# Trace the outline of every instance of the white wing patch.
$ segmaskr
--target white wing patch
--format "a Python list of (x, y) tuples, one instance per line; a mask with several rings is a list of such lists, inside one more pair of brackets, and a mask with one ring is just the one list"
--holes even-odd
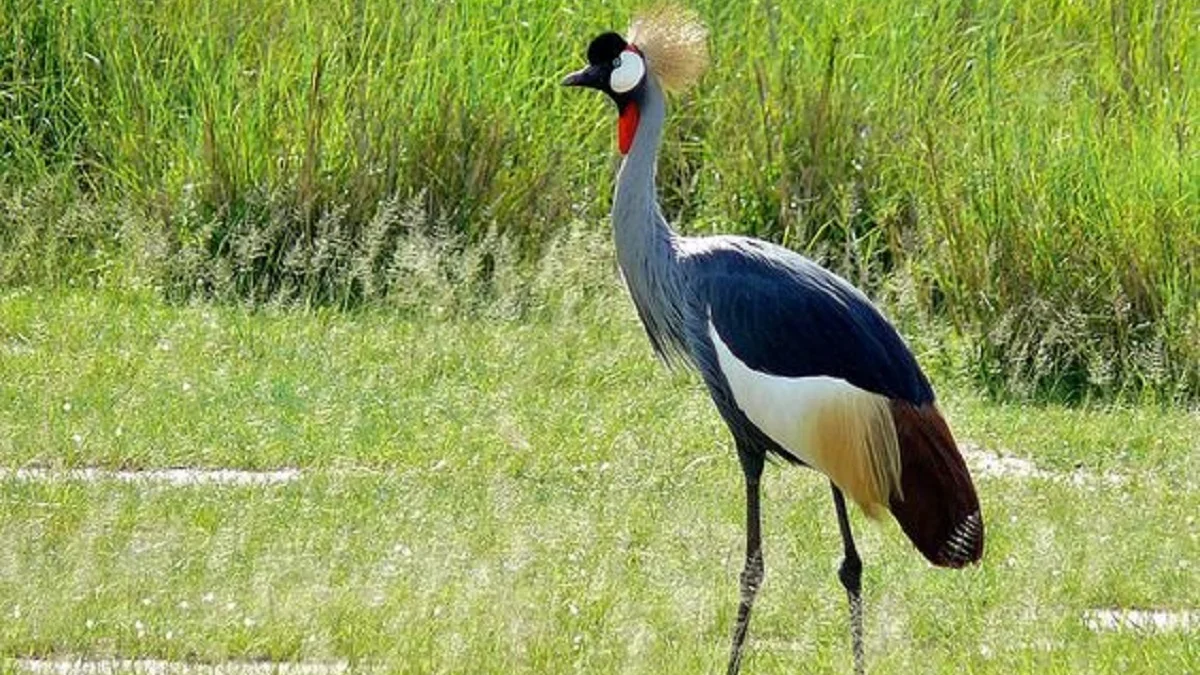
[(709, 331), (718, 355), (718, 360), (738, 406), (749, 419), (773, 440), (812, 466), (815, 459), (810, 448), (805, 447), (806, 424), (823, 402), (862, 391), (843, 380), (825, 376), (791, 378), (773, 375), (756, 371), (735, 356), (722, 339), (710, 319)]
[(767, 436), (810, 466), (824, 473), (871, 515), (879, 505), (886, 506), (893, 491), (898, 493), (900, 469), (898, 445), (888, 399), (856, 387), (844, 380), (827, 376), (785, 377), (756, 371), (738, 358), (722, 339), (710, 317), (708, 328), (723, 373), (739, 409)]

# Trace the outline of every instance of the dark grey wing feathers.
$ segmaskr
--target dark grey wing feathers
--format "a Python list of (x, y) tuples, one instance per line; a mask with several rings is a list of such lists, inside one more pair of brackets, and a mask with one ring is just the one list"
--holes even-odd
[(807, 258), (783, 248), (748, 239), (724, 237), (700, 241), (684, 260), (696, 309), (708, 314), (724, 342), (738, 358), (757, 371), (788, 377), (828, 376), (842, 379), (859, 388), (919, 405), (933, 401), (933, 391), (913, 356), (897, 332), (860, 291)]

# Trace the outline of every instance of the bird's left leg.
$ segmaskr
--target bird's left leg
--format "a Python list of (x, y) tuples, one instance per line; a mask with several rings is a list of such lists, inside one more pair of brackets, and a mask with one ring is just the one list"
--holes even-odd
[(764, 570), (761, 541), (759, 502), (759, 481), (763, 470), (764, 458), (743, 451), (739, 452), (745, 477), (747, 530), (746, 557), (741, 577), (741, 589), (738, 613), (727, 671), (727, 675), (735, 675), (739, 672), (741, 659), (749, 622), (751, 609), (757, 592), (763, 580)]
[(839, 577), (848, 594), (850, 614), (852, 645), (855, 671), (856, 675), (864, 674), (863, 629), (863, 613), (861, 595), (861, 577), (862, 563), (854, 544), (843, 493), (831, 481), (831, 486), (841, 534), (844, 546), (844, 556), (839, 571)]

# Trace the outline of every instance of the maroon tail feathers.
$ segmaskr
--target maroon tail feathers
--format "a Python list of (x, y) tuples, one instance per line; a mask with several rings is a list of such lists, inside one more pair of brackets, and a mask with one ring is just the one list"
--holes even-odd
[(892, 495), (889, 508), (906, 534), (925, 557), (935, 565), (956, 568), (978, 561), (983, 554), (984, 530), (978, 498), (964, 461), (945, 421), (932, 403), (916, 406), (893, 398), (891, 412), (896, 428), (901, 459), (901, 495)]

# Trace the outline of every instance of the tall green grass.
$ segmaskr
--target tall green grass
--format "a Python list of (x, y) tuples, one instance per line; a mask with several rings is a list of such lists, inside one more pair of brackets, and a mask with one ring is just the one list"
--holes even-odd
[[(412, 292), (406, 265), (413, 232), (447, 242), (446, 284), (471, 279), (486, 287), (495, 265), (527, 265), (574, 222), (598, 223), (606, 211), (613, 167), (611, 112), (599, 96), (562, 91), (557, 83), (598, 31), (626, 26), (634, 3), (463, 2), (210, 0), (0, 2), (0, 283), (103, 282), (128, 277), (149, 280), (171, 295), (351, 305)], [(818, 2), (693, 3), (712, 27), (713, 68), (697, 90), (675, 101), (659, 173), (665, 207), (687, 232), (744, 232), (774, 239), (814, 255), (902, 310), (951, 324), (975, 352), (976, 377), (997, 392), (1074, 398), (1099, 393), (1194, 398), (1200, 393), (1200, 165), (1195, 143), (1199, 9), (1183, 1), (1039, 2)]]

